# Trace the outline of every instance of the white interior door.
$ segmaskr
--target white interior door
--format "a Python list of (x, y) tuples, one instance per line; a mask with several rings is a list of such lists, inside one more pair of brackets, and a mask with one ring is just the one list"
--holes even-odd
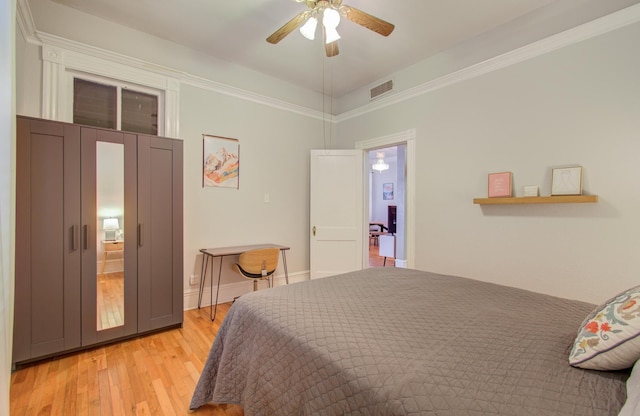
[(311, 230), (310, 239), (310, 278), (314, 279), (362, 269), (363, 259), (364, 222), (363, 217), (363, 150), (311, 150), (310, 221)]

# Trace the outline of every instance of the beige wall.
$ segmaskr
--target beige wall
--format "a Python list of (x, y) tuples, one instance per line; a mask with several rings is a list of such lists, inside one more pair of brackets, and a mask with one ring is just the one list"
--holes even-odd
[[(290, 246), (291, 250), (288, 254), (289, 273), (307, 272), (309, 263), (309, 151), (322, 145), (321, 121), (254, 103), (185, 85), (181, 92), (181, 136), (184, 140), (185, 176), (185, 255), (186, 275), (200, 274), (200, 260), (195, 261), (199, 248), (228, 246), (266, 242), (272, 242)], [(240, 190), (202, 187), (202, 134), (240, 139)], [(223, 277), (223, 283), (242, 280), (236, 273), (228, 272)], [(269, 203), (264, 202), (264, 194), (269, 194)], [(228, 270), (233, 262), (229, 261), (224, 268)]]
[[(597, 303), (604, 296), (636, 283), (638, 239), (638, 153), (640, 64), (634, 41), (640, 37), (639, 23), (472, 78), (374, 110), (338, 115), (336, 147), (349, 148), (357, 142), (416, 128), (416, 266), (421, 269), (466, 276)], [(221, 84), (239, 87), (300, 106), (300, 113), (263, 100), (245, 99), (186, 81), (181, 84), (179, 103), (179, 137), (185, 141), (185, 306), (190, 307), (198, 286), (189, 284), (189, 275), (200, 273), (199, 248), (269, 241), (290, 245), (289, 272), (303, 275), (308, 271), (309, 149), (323, 147), (322, 123), (310, 109), (322, 104), (320, 97), (247, 70), (235, 71), (212, 59), (190, 53), (165, 41), (148, 42), (147, 35), (89, 18), (94, 30), (88, 40), (97, 46), (136, 56), (135, 45), (143, 45), (142, 57), (160, 65), (167, 65), (168, 50), (185, 59), (174, 60), (177, 69)], [(523, 185), (539, 185), (543, 194), (550, 191), (550, 167), (577, 163), (585, 167), (585, 191), (601, 195), (599, 204), (503, 207), (482, 207), (472, 204), (472, 198), (485, 195), (487, 173), (506, 170), (513, 171), (517, 194), (521, 194)], [(201, 188), (202, 134), (221, 135), (241, 140), (240, 190)], [(18, 114), (40, 116), (41, 63), (39, 47), (18, 37)], [(36, 0), (35, 18), (43, 23), (42, 31), (65, 28), (61, 5)], [(245, 283), (225, 265), (223, 284)], [(109, 39), (96, 35), (100, 31), (119, 34)], [(271, 203), (262, 202), (268, 192)], [(47, 13), (57, 19), (44, 19)], [(131, 42), (117, 41), (124, 36)]]
[[(640, 267), (640, 162), (640, 55), (637, 49), (640, 24), (632, 25), (454, 85), (341, 122), (337, 128), (341, 147), (352, 147), (355, 142), (416, 127), (416, 268), (475, 278), (581, 300), (599, 302), (620, 290), (637, 284)], [(513, 171), (516, 194), (521, 196), (523, 185), (539, 185), (542, 194), (549, 194), (551, 167), (577, 163), (584, 167), (584, 191), (601, 196), (599, 203), (582, 205), (492, 206), (483, 207), (472, 204), (472, 198), (486, 196), (487, 174), (491, 172)]]
[[(179, 113), (180, 127), (178, 137), (184, 140), (184, 270), (185, 308), (196, 306), (198, 284), (190, 284), (190, 275), (201, 275), (200, 248), (240, 245), (269, 242), (291, 246), (287, 256), (289, 273), (306, 275), (309, 262), (308, 238), (309, 189), (309, 149), (322, 147), (322, 121), (315, 118), (183, 83), (180, 88)], [(240, 141), (240, 190), (202, 187), (203, 134), (235, 138)], [(40, 99), (29, 86), (37, 71), (33, 70), (30, 75), (17, 84), (24, 93), (19, 99), (19, 114), (40, 117)], [(222, 291), (221, 299), (227, 301), (247, 290), (251, 290), (251, 284), (230, 269), (235, 258), (226, 258), (223, 269), (222, 284), (241, 283), (229, 292)], [(22, 53), (24, 65), (39, 68), (42, 64), (37, 54), (32, 53), (37, 47), (27, 43)], [(281, 264), (276, 276), (281, 276), (285, 273)], [(264, 195), (269, 194), (269, 203), (264, 202)]]

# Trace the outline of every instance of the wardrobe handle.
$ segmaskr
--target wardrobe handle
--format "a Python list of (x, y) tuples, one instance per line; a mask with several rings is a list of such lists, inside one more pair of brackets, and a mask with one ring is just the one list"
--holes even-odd
[(138, 225), (138, 243), (141, 248), (143, 245), (143, 225), (144, 224), (140, 223)]
[(83, 242), (84, 250), (88, 250), (89, 246), (89, 240), (88, 229), (88, 225), (86, 224), (84, 225), (83, 226)]
[(78, 248), (78, 225), (74, 224), (72, 227), (71, 249), (72, 251), (76, 251)]

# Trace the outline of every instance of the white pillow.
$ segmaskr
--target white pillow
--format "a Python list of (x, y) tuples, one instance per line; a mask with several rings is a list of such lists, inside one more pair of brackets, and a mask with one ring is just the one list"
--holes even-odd
[(627, 399), (618, 416), (635, 416), (640, 415), (640, 360), (635, 364), (627, 383)]
[(622, 292), (598, 307), (584, 320), (579, 330), (569, 357), (569, 363), (573, 366), (586, 369), (601, 370), (618, 370), (632, 367), (640, 358), (640, 285)]

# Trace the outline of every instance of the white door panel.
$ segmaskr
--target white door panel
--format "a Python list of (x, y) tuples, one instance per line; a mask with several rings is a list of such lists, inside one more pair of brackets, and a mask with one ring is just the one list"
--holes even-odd
[(363, 248), (363, 150), (311, 150), (310, 219), (311, 223), (310, 250), (310, 271), (311, 279), (333, 275), (361, 269), (363, 262), (362, 258)]

